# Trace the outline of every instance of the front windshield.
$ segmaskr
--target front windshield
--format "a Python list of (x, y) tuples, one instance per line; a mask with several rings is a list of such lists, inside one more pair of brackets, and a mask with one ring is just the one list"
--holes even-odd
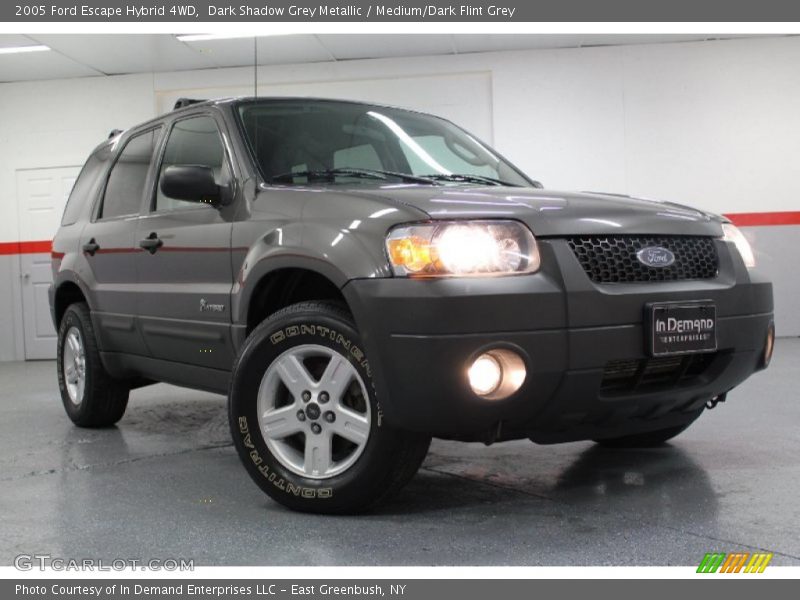
[(530, 186), (530, 182), (515, 168), (469, 134), (443, 119), (404, 110), (345, 102), (291, 99), (246, 101), (239, 105), (238, 110), (244, 132), (264, 178), (268, 183), (303, 184), (322, 182), (373, 185), (379, 180), (442, 185), (468, 184)]

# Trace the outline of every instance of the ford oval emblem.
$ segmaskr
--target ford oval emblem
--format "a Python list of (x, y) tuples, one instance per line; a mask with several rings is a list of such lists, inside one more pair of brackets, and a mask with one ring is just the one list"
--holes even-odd
[(643, 264), (649, 267), (659, 268), (671, 266), (675, 261), (675, 255), (668, 249), (661, 247), (646, 247), (637, 252), (637, 259)]

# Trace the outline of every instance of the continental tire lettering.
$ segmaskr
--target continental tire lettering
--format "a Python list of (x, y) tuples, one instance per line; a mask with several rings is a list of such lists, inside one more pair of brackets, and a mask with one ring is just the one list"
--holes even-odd
[(317, 329), (321, 337), (326, 338), (330, 337), (331, 332), (330, 328), (329, 328), (322, 326), (317, 326)]
[(255, 447), (252, 441), (250, 433), (246, 433), (243, 442), (245, 446), (245, 447), (253, 449)]
[(315, 335), (315, 331), (316, 327), (315, 325), (301, 325), (300, 328), (300, 333), (302, 334)]
[(255, 449), (250, 452), (250, 456), (253, 463), (257, 466), (261, 464), (263, 460)]
[(240, 433), (246, 434), (249, 431), (247, 422), (247, 418), (242, 416), (238, 418), (239, 427), (240, 429)]
[(292, 326), (286, 327), (285, 332), (287, 337), (292, 337), (296, 336), (300, 334), (300, 328), (297, 326)]
[[(276, 484), (280, 489), (296, 497), (325, 499), (333, 497), (333, 492), (332, 488), (309, 488), (295, 485), (288, 481), (285, 485), (280, 485)], [(280, 480), (279, 484), (284, 484), (283, 480)]]
[(270, 336), (270, 340), (273, 345), (275, 345), (283, 341), (285, 338), (283, 331), (277, 331)]
[(346, 339), (342, 335), (337, 333), (336, 335), (336, 339), (335, 341), (341, 345), (344, 346), (345, 349), (350, 350), (351, 344), (350, 340)]

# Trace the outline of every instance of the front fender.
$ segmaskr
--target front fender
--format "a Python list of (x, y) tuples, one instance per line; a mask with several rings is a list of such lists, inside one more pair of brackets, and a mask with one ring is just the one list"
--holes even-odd
[[(359, 233), (349, 229), (340, 229), (321, 223), (304, 223), (277, 228), (261, 236), (248, 250), (237, 273), (232, 290), (232, 318), (234, 324), (246, 325), (248, 308), (253, 295), (259, 284), (266, 277), (282, 269), (303, 269), (323, 276), (341, 290), (351, 279), (389, 277), (389, 267), (381, 252), (382, 248), (364, 241)], [(379, 239), (382, 246), (382, 234)]]

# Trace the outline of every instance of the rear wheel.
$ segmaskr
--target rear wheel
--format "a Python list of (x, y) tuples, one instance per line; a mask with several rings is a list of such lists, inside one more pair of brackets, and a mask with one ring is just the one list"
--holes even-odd
[(690, 423), (683, 425), (644, 433), (614, 438), (593, 440), (601, 446), (612, 448), (645, 448), (659, 446), (683, 432), (692, 424)]
[(57, 348), (58, 381), (62, 401), (68, 416), (77, 425), (83, 427), (105, 427), (113, 425), (122, 418), (127, 406), (129, 388), (125, 383), (112, 378), (105, 370), (101, 361), (88, 307), (84, 302), (71, 304), (66, 310), (59, 326)]
[(389, 428), (383, 421), (380, 406), (375, 396), (369, 364), (364, 356), (360, 337), (348, 312), (336, 304), (324, 302), (303, 302), (279, 311), (256, 328), (245, 342), (233, 372), (229, 402), (230, 425), (237, 450), (250, 475), (259, 487), (276, 501), (295, 510), (324, 513), (350, 513), (364, 511), (391, 497), (413, 476), (427, 453), (430, 437)]

